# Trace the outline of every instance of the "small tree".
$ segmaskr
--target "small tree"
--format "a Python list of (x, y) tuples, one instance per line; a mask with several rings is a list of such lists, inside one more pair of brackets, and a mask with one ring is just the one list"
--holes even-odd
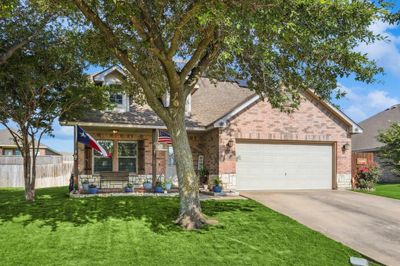
[[(259, 0), (247, 1), (180, 0), (176, 1), (161, 0), (157, 1), (134, 0), (130, 1), (76, 0), (71, 1), (53, 0), (53, 6), (58, 3), (65, 9), (70, 6), (76, 22), (85, 21), (74, 10), (78, 9), (90, 24), (84, 24), (85, 33), (91, 40), (91, 59), (100, 62), (111, 55), (122, 64), (130, 75), (131, 87), (144, 96), (146, 101), (163, 121), (171, 134), (176, 161), (181, 204), (177, 222), (186, 228), (197, 228), (208, 222), (201, 211), (198, 189), (199, 184), (198, 177), (195, 173), (185, 123), (185, 101), (202, 75), (219, 79), (235, 78), (247, 81), (249, 88), (276, 107), (289, 112), (299, 105), (303, 91), (310, 89), (323, 98), (329, 99), (333, 90), (337, 88), (336, 78), (354, 74), (357, 80), (369, 82), (373, 81), (373, 76), (381, 70), (363, 54), (353, 49), (362, 42), (369, 43), (379, 38), (370, 31), (369, 27), (374, 20), (383, 18), (387, 12), (380, 4), (362, 0), (348, 1)], [(159, 99), (164, 94), (170, 95), (170, 106), (164, 106)]]
[(384, 131), (379, 133), (377, 137), (378, 141), (379, 141), (385, 145), (379, 149), (379, 156), (381, 160), (381, 164), (391, 167), (393, 173), (400, 176), (400, 123), (393, 123), (388, 129)]
[[(78, 38), (71, 32), (64, 31), (60, 25), (53, 24), (48, 30), (41, 32), (40, 38), (36, 38), (20, 49), (16, 50), (4, 64), (0, 65), (0, 121), (10, 132), (23, 158), (25, 189), (26, 200), (33, 201), (35, 196), (36, 160), (39, 151), (39, 147), (43, 136), (52, 134), (54, 120), (61, 115), (67, 115), (71, 119), (92, 108), (100, 109), (106, 107), (108, 102), (104, 88), (92, 85), (83, 73), (85, 65), (80, 58), (80, 52), (73, 42)], [(13, 129), (15, 124), (17, 129)]]

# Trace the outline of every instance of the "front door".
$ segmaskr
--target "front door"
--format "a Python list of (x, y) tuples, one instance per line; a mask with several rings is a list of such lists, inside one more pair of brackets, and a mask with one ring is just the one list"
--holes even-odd
[(166, 159), (166, 178), (171, 180), (175, 180), (176, 176), (177, 177), (175, 160), (174, 157), (173, 147), (170, 145), (168, 145), (168, 147), (166, 151), (167, 154)]

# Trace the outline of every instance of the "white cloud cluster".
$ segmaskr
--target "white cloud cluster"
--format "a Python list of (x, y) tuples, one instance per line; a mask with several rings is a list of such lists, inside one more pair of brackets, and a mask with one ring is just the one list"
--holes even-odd
[(378, 21), (371, 25), (370, 29), (376, 34), (380, 34), (386, 37), (386, 40), (376, 42), (368, 45), (364, 44), (360, 44), (357, 50), (363, 53), (367, 53), (370, 59), (376, 60), (379, 66), (382, 66), (387, 73), (389, 72), (394, 74), (400, 77), (400, 36), (397, 36), (390, 31), (397, 29), (399, 25), (391, 25), (386, 22)]
[(348, 107), (344, 109), (345, 113), (349, 116), (356, 121), (362, 121), (370, 116), (375, 114), (400, 102), (398, 98), (390, 96), (388, 92), (384, 90), (378, 89), (373, 90), (366, 92), (365, 89), (357, 87), (350, 88), (339, 84), (339, 88), (347, 93), (345, 98), (348, 102)]

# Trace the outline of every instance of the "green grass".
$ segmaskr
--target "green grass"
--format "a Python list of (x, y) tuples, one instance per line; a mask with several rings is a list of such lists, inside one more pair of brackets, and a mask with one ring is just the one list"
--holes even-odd
[(378, 184), (375, 186), (375, 190), (370, 192), (358, 190), (356, 191), (359, 192), (370, 194), (387, 197), (389, 198), (400, 199), (400, 184)]
[(0, 189), (0, 265), (186, 265), (348, 265), (350, 255), (360, 256), (357, 252), (316, 232), (311, 230), (291, 219), (275, 212), (251, 200), (211, 201), (203, 202), (203, 211), (209, 216), (219, 220), (219, 225), (196, 231), (185, 231), (172, 223), (178, 212), (179, 203), (177, 198), (127, 197), (69, 199), (65, 188), (37, 189), (37, 201), (33, 203), (25, 203), (22, 190), (8, 189)]

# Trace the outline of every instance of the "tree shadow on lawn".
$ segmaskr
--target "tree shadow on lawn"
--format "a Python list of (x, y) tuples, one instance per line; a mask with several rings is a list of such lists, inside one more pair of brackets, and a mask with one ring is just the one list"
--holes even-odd
[[(180, 230), (182, 229), (173, 222), (177, 218), (179, 211), (179, 198), (143, 197), (93, 197), (76, 199), (68, 197), (67, 188), (61, 188), (54, 188), (38, 189), (36, 201), (31, 203), (25, 201), (23, 191), (14, 189), (6, 190), (0, 190), (0, 223), (5, 222), (19, 221), (25, 226), (35, 222), (42, 222), (41, 226), (50, 226), (53, 231), (57, 230), (59, 223), (68, 222), (75, 226), (106, 221), (110, 219), (116, 219), (128, 221), (135, 220), (144, 220), (152, 231), (156, 233), (163, 233)], [(222, 212), (230, 212), (241, 211), (250, 212), (258, 207), (253, 201), (223, 201), (219, 200), (202, 202), (203, 210), (206, 215), (212, 217), (217, 215)]]

